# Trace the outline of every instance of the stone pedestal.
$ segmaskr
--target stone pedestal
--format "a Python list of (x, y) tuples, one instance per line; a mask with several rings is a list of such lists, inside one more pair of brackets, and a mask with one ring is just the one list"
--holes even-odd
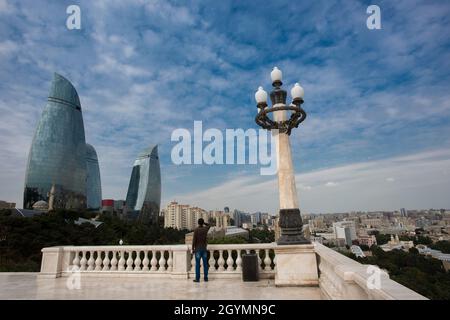
[(303, 245), (282, 245), (278, 246), (274, 249), (276, 258), (276, 263), (275, 286), (318, 286), (319, 282), (318, 271), (315, 251), (314, 250), (314, 245), (310, 244), (305, 244)]
[(62, 267), (63, 253), (63, 247), (48, 247), (41, 250), (42, 254), (41, 269), (39, 276), (41, 278), (57, 278), (61, 276)]
[(186, 279), (188, 278), (188, 274), (190, 267), (190, 252), (188, 247), (186, 246), (175, 246), (172, 248), (173, 252), (173, 267), (171, 275), (172, 278), (181, 279)]

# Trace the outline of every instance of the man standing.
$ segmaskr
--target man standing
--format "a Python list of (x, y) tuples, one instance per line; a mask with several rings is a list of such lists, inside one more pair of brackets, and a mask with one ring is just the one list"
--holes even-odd
[(208, 271), (207, 248), (207, 234), (210, 227), (209, 224), (205, 223), (201, 217), (198, 221), (198, 227), (194, 231), (193, 239), (192, 244), (192, 251), (195, 256), (196, 268), (195, 266), (196, 277), (194, 282), (200, 282), (200, 258), (203, 262), (204, 274), (204, 281), (207, 282), (208, 280)]

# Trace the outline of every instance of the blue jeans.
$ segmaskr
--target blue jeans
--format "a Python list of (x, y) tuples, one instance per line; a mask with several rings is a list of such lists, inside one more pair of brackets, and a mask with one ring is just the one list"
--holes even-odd
[(204, 260), (203, 261), (204, 277), (204, 279), (206, 279), (208, 278), (208, 267), (207, 254), (207, 250), (201, 249), (195, 251), (195, 258), (196, 266), (195, 264), (196, 280), (199, 281), (200, 279), (200, 259)]

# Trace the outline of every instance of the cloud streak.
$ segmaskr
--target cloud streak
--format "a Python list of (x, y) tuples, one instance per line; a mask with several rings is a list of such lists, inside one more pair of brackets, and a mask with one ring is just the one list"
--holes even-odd
[[(446, 195), (450, 187), (450, 152), (447, 148), (405, 156), (390, 158), (381, 160), (350, 164), (296, 175), (296, 180), (301, 209), (305, 212), (312, 212), (319, 213), (376, 210), (396, 210), (402, 207), (424, 209), (433, 208), (447, 208), (449, 204)], [(278, 210), (278, 204), (277, 183), (276, 179), (265, 180), (252, 176), (236, 177), (207, 190), (178, 196), (177, 200), (191, 203), (211, 209), (220, 208), (226, 206), (239, 208), (250, 211), (268, 211), (275, 214)]]

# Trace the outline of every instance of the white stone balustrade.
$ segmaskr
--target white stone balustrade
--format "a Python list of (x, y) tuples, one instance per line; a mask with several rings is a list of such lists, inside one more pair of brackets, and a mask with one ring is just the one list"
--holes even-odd
[(426, 298), (406, 287), (390, 279), (387, 273), (381, 273), (378, 282), (374, 271), (379, 267), (368, 265), (364, 265), (333, 250), (319, 243), (314, 243), (316, 255), (318, 259), (319, 277), (319, 286), (325, 298), (336, 300), (349, 300), (353, 299), (358, 300), (422, 300)]
[[(141, 275), (145, 274), (184, 278), (193, 277), (195, 270), (195, 257), (191, 254), (189, 245), (168, 245), (166, 246), (70, 246), (44, 248), (41, 270), (41, 276), (54, 277), (65, 276), (76, 270), (88, 275), (107, 275), (120, 274)], [(261, 278), (273, 278), (275, 273), (273, 257), (275, 244), (240, 244), (236, 245), (208, 245), (208, 265), (210, 277), (214, 278), (227, 277), (242, 278), (242, 255), (246, 253), (257, 252)], [(54, 259), (59, 260), (55, 265)], [(203, 273), (202, 260), (201, 269)]]
[[(75, 270), (79, 270), (83, 276), (113, 276), (130, 277), (134, 276), (178, 278), (182, 279), (193, 278), (195, 274), (195, 260), (188, 245), (167, 245), (160, 246), (67, 246), (44, 248), (41, 267), (40, 277), (61, 277), (69, 276)], [(424, 299), (426, 298), (390, 279), (386, 273), (381, 275), (378, 287), (373, 280), (373, 266), (361, 264), (333, 250), (318, 243), (309, 246), (315, 255), (319, 274), (319, 286), (324, 298), (331, 299)], [(278, 266), (275, 252), (290, 250), (284, 246), (282, 250), (274, 243), (269, 244), (242, 244), (208, 245), (208, 267), (210, 279), (219, 278), (242, 279), (242, 256), (246, 253), (258, 253), (260, 279), (280, 279), (286, 267)], [(299, 268), (303, 270), (301, 266), (292, 265), (292, 268)], [(304, 260), (298, 259), (299, 263)]]
[[(242, 255), (248, 253), (258, 253), (259, 272), (260, 278), (274, 278), (275, 273), (274, 250), (273, 250), (277, 245), (273, 243), (267, 244), (234, 244), (208, 245), (208, 269), (209, 277), (214, 278), (240, 278), (242, 275)], [(193, 277), (195, 274), (195, 260), (193, 254), (191, 258), (191, 263), (189, 271), (189, 275)], [(203, 272), (203, 267), (201, 267), (201, 272)]]

